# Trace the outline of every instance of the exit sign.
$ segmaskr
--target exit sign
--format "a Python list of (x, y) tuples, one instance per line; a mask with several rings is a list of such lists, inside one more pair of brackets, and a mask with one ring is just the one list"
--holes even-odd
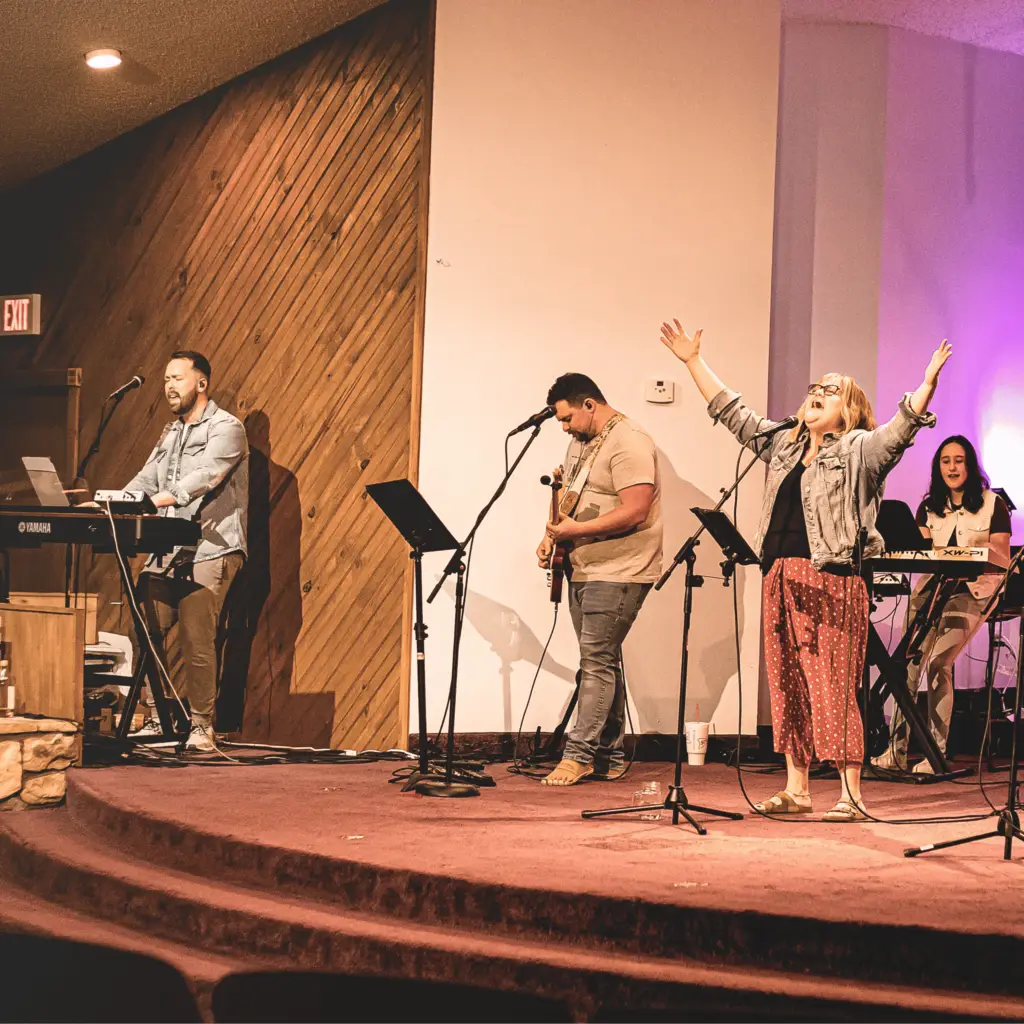
[(28, 294), (27, 295), (7, 296), (0, 297), (0, 335), (38, 335), (40, 331), (40, 294)]

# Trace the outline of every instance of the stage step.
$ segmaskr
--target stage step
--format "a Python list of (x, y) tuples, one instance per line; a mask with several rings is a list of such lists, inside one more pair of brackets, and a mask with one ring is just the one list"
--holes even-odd
[(380, 915), (359, 914), (330, 903), (206, 878), (145, 862), (81, 827), (66, 810), (6, 815), (0, 822), (0, 863), (7, 878), (75, 914), (68, 920), (99, 919), (98, 928), (140, 932), (171, 948), (186, 944), (200, 960), (211, 955), (210, 965), (245, 962), (250, 969), (273, 962), (297, 969), (408, 976), (532, 992), (567, 1003), (578, 1020), (623, 1011), (728, 1013), (766, 1019), (919, 1019), (940, 1017), (1020, 1019), (1024, 1014), (1024, 999), (889, 985), (866, 985), (854, 979), (825, 978), (609, 952), (580, 946), (497, 937), (477, 930), (412, 923)]
[(1024, 955), (1024, 941), (1014, 935), (969, 933), (901, 924), (896, 913), (891, 924), (849, 922), (705, 905), (677, 905), (608, 897), (593, 893), (543, 888), (543, 878), (531, 879), (518, 886), (495, 884), (423, 870), (390, 867), (306, 850), (286, 848), (202, 829), (113, 801), (82, 772), (74, 773), (69, 784), (69, 810), (79, 827), (95, 835), (97, 842), (114, 842), (140, 860), (196, 876), (330, 906), (343, 913), (372, 914), (374, 920), (444, 928), (562, 948), (713, 965), (797, 975), (835, 976), (871, 985), (904, 985), (1002, 995), (1024, 1006), (1024, 974), (1016, 968)]
[[(151, 956), (172, 965), (187, 981), (204, 1020), (212, 1020), (211, 1000), (213, 989), (220, 979), (230, 974), (254, 969), (252, 958), (240, 959), (230, 956), (202, 951), (194, 946), (164, 940), (128, 927), (82, 913), (38, 896), (16, 885), (7, 877), (0, 876), (0, 932), (11, 934), (22, 933), (74, 941)], [(266, 969), (280, 968), (280, 961), (265, 960)], [(116, 979), (97, 979), (97, 984), (116, 983)], [(144, 1007), (139, 1007), (140, 1019), (144, 1018)]]

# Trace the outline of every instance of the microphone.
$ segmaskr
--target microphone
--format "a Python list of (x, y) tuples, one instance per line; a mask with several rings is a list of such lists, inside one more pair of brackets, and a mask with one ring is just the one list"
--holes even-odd
[(537, 427), (545, 421), (555, 415), (555, 410), (553, 406), (548, 405), (509, 432), (508, 436), (510, 437), (523, 431)]
[(795, 427), (799, 419), (795, 416), (790, 416), (771, 426), (756, 433), (749, 439), (747, 443), (772, 436), (780, 432)]
[(145, 380), (143, 376), (139, 375), (135, 375), (131, 380), (117, 389), (108, 396), (108, 400), (120, 398), (131, 390), (141, 387)]

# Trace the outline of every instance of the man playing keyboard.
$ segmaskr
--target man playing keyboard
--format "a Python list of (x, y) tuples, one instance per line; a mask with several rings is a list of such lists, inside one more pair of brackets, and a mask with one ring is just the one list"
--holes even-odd
[[(147, 626), (164, 663), (163, 642), (173, 622), (178, 622), (184, 677), (176, 682), (179, 694), (188, 700), (192, 726), (185, 748), (202, 752), (215, 751), (213, 720), (218, 678), (216, 631), (227, 593), (245, 558), (248, 492), (248, 445), (243, 424), (209, 398), (211, 366), (201, 353), (184, 349), (172, 354), (164, 375), (164, 394), (173, 417), (141, 470), (124, 489), (145, 491), (163, 515), (199, 520), (202, 532), (196, 548), (179, 548), (160, 568), (152, 558), (142, 573), (139, 585)], [(161, 732), (153, 714), (144, 722), (142, 734)]]

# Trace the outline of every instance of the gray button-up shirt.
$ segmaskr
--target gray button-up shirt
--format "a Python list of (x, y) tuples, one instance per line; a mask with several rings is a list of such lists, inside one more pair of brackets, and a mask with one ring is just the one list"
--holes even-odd
[[(861, 529), (867, 530), (863, 558), (877, 557), (884, 552), (884, 543), (875, 525), (887, 475), (898, 462), (922, 426), (933, 427), (937, 421), (933, 413), (917, 414), (909, 407), (910, 393), (904, 396), (893, 419), (871, 431), (855, 429), (843, 434), (825, 434), (817, 455), (802, 475), (801, 495), (812, 562), (818, 568), (828, 564), (852, 564), (855, 546)], [(760, 556), (780, 484), (806, 452), (809, 435), (805, 426), (795, 440), (790, 440), (790, 429), (774, 435), (769, 446), (764, 439), (751, 445), (751, 436), (774, 425), (774, 421), (762, 417), (745, 406), (737, 393), (725, 389), (714, 398), (707, 408), (713, 419), (727, 427), (744, 446), (757, 451), (768, 466), (763, 502), (754, 548)]]
[[(244, 426), (238, 419), (209, 400), (200, 420), (189, 424), (177, 419), (168, 424), (142, 469), (124, 489), (144, 490), (150, 496), (163, 491), (175, 496), (176, 505), (159, 510), (163, 515), (199, 520), (201, 536), (192, 561), (205, 561), (234, 552), (246, 553), (248, 490), (248, 446)], [(174, 561), (181, 561), (178, 551)]]

